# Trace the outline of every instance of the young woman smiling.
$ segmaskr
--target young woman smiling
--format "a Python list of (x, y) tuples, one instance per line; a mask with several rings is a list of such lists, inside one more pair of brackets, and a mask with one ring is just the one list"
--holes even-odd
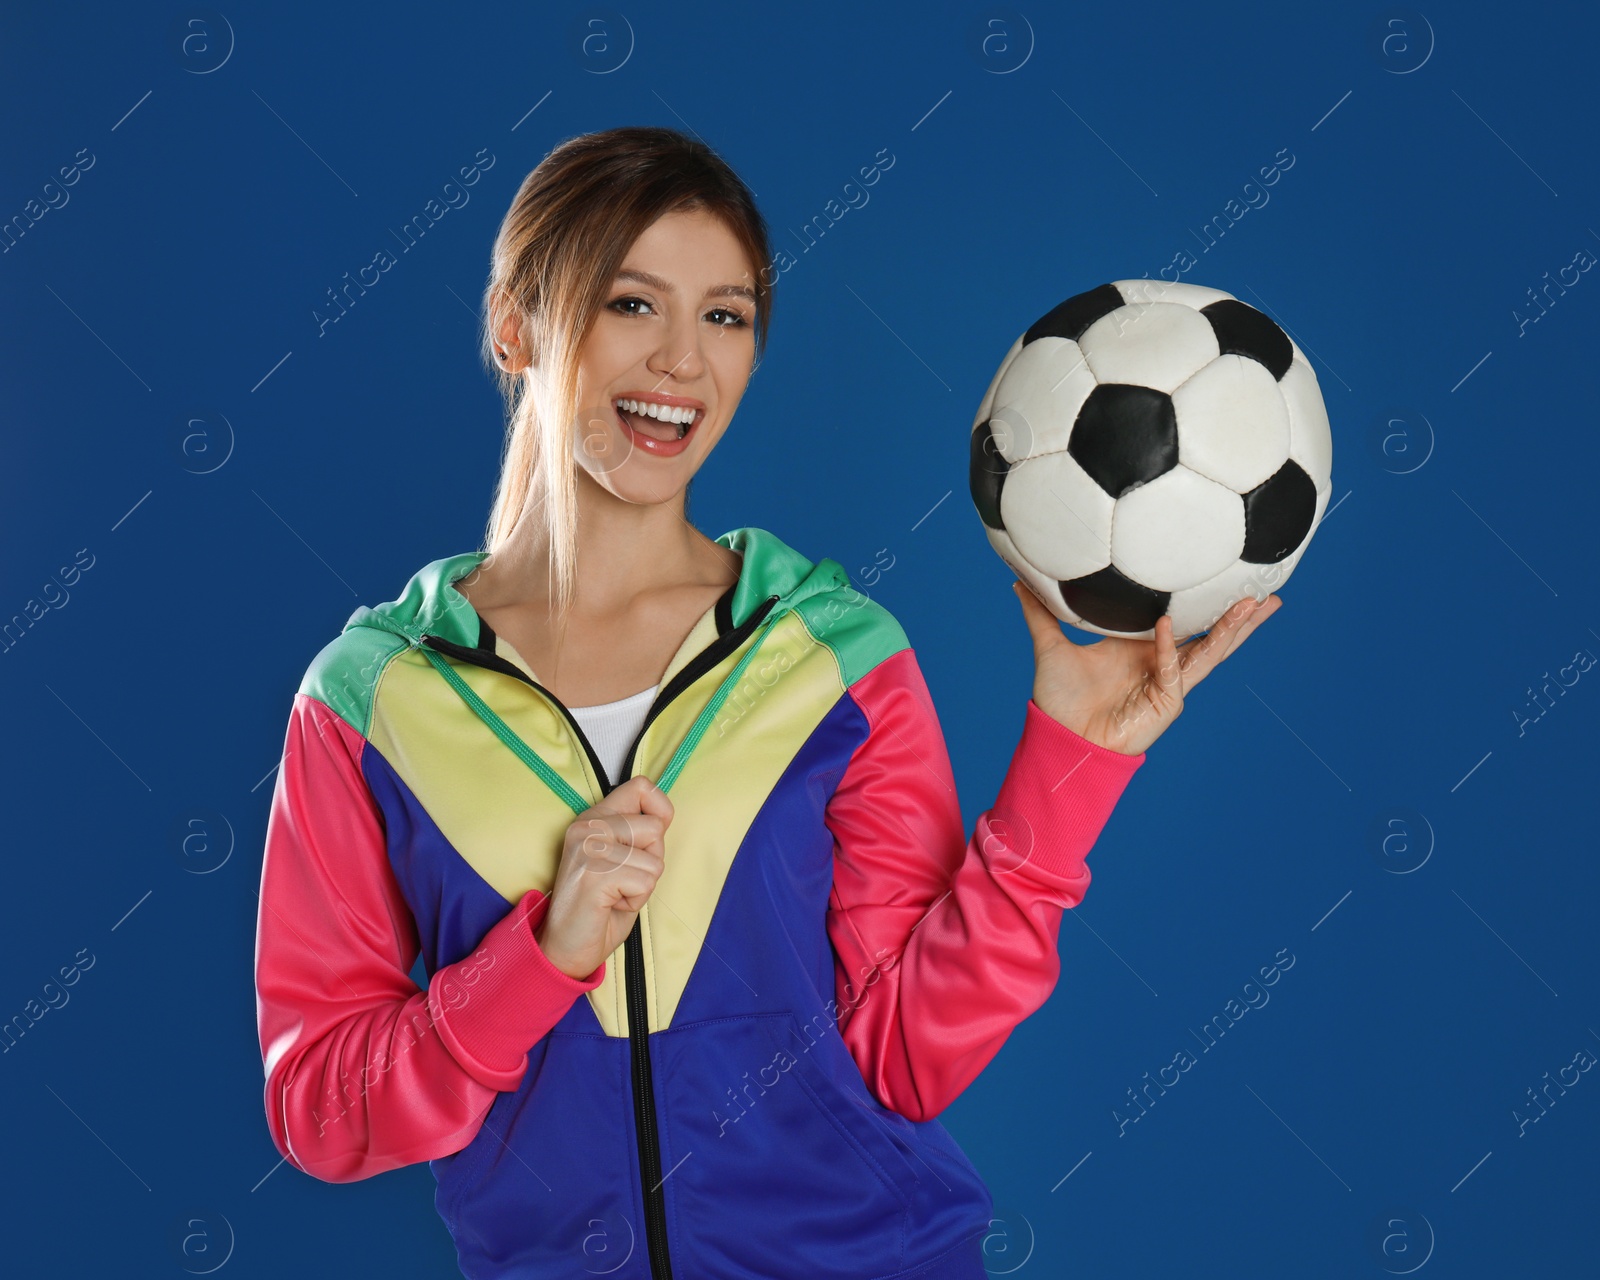
[[(268, 1122), (283, 1155), (314, 1177), (343, 1182), (429, 1159), (464, 1275), (678, 1277), (981, 1277), (992, 1203), (981, 1176), (937, 1119), (1056, 985), (1059, 920), (1089, 886), (1086, 856), (1148, 745), (1181, 713), (1185, 696), (1278, 605), (1246, 601), (1203, 637), (1177, 647), (1164, 618), (1153, 640), (1072, 644), (1042, 603), (1018, 590), (1036, 665), (1021, 736), (996, 802), (967, 838), (938, 718), (905, 631), (830, 558), (814, 562), (756, 526), (708, 538), (684, 518), (687, 486), (729, 428), (766, 339), (772, 301), (766, 228), (744, 183), (704, 144), (663, 128), (620, 128), (563, 142), (523, 181), (495, 241), (482, 336), (507, 397), (510, 427), (485, 547), (425, 565), (394, 600), (359, 610), (313, 660), (295, 696), (267, 832), (256, 955)], [(420, 954), (427, 988), (409, 975)]]

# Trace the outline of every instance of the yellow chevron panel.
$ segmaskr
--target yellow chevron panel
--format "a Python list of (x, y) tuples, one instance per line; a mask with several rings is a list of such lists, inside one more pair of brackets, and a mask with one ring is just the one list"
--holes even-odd
[[(790, 613), (774, 626), (694, 750), (670, 792), (675, 814), (665, 837), (664, 872), (640, 915), (653, 1031), (670, 1026), (702, 946), (734, 856), (759, 811), (794, 758), (845, 690), (833, 651), (812, 636), (798, 613)], [(640, 745), (638, 770), (658, 779), (702, 710), (749, 646), (749, 642), (682, 693), (648, 728)]]
[[(369, 737), (465, 861), (510, 904), (532, 889), (551, 892), (565, 832), (575, 815), (478, 717), (421, 653), (406, 649), (387, 666), (377, 691)], [(598, 800), (599, 788), (585, 752), (562, 715), (537, 691), (502, 674), (468, 663), (451, 663), (457, 675), (582, 795)]]
[[(665, 838), (665, 870), (640, 917), (652, 1031), (668, 1027), (696, 962), (734, 855), (778, 780), (844, 690), (834, 653), (812, 636), (798, 613), (790, 613), (774, 626), (689, 757), (670, 794), (675, 816)], [(511, 904), (530, 889), (551, 892), (571, 811), (479, 718), (421, 654), (405, 650), (388, 665), (377, 693), (369, 737), (468, 865)], [(535, 689), (471, 663), (451, 662), (455, 671), (517, 734), (593, 804), (600, 798), (599, 782), (566, 718)], [(635, 770), (659, 779), (702, 710), (753, 642), (753, 638), (686, 689), (649, 725), (640, 744)], [(623, 947), (608, 957), (605, 978), (587, 997), (605, 1034), (628, 1035)], [(715, 620), (708, 610), (674, 657), (662, 685), (715, 639)], [(497, 652), (527, 671), (512, 647), (497, 637)]]

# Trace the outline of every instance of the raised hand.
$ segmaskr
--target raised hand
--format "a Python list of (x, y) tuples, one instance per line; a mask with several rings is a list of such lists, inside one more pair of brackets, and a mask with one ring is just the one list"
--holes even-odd
[(1135, 755), (1147, 749), (1183, 711), (1185, 696), (1283, 604), (1274, 593), (1261, 602), (1249, 597), (1235, 604), (1202, 636), (1175, 645), (1170, 618), (1164, 615), (1156, 623), (1154, 640), (1108, 637), (1082, 646), (1066, 638), (1059, 621), (1021, 580), (1013, 584), (1033, 641), (1036, 669), (1032, 700), (1048, 715), (1086, 739), (1114, 751)]

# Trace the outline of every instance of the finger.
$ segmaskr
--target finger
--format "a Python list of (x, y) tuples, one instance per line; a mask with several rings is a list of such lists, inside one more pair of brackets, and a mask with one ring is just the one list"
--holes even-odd
[(637, 775), (631, 782), (639, 784), (639, 802), (641, 811), (661, 818), (664, 824), (669, 824), (675, 812), (674, 807), (666, 795), (653, 780), (644, 775)]
[(595, 816), (581, 833), (581, 845), (590, 856), (605, 856), (615, 846), (648, 847), (659, 843), (664, 827), (662, 820), (651, 815), (631, 814), (610, 814)]
[(1058, 620), (1026, 584), (1017, 579), (1011, 586), (1019, 601), (1035, 652), (1036, 656), (1053, 642), (1062, 639)]
[(1260, 624), (1275, 613), (1282, 603), (1281, 598), (1272, 595), (1247, 617), (1234, 635), (1218, 663), (1229, 657)]
[(638, 848), (653, 848), (658, 846), (664, 834), (666, 824), (662, 819), (653, 815), (639, 814), (623, 814), (608, 820), (611, 824), (619, 842)]
[(1182, 693), (1183, 666), (1174, 641), (1171, 618), (1164, 614), (1157, 621), (1154, 631), (1155, 652), (1157, 663), (1157, 682), (1162, 691), (1181, 699)]
[(1186, 651), (1183, 659), (1185, 687), (1192, 690), (1207, 677), (1224, 655), (1236, 632), (1255, 605), (1253, 598), (1248, 597), (1229, 608), (1200, 641)]
[(627, 780), (616, 787), (589, 809), (590, 813), (608, 814), (651, 813), (664, 818), (670, 818), (673, 808), (670, 802), (650, 778), (641, 774)]

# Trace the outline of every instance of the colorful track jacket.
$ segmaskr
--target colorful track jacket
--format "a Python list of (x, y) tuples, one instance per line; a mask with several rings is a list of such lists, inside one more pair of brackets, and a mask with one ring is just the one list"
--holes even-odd
[[(823, 1277), (981, 1280), (992, 1199), (976, 1169), (937, 1119), (1055, 987), (1059, 921), (1090, 885), (1086, 856), (1143, 756), (1120, 754), (1080, 738), (1027, 701), (1021, 737), (996, 801), (966, 838), (946, 745), (925, 681), (903, 629), (829, 558), (814, 564), (762, 528), (740, 528), (716, 540), (743, 555), (739, 580), (698, 621), (671, 661), (620, 779), (608, 779), (576, 721), (453, 586), (485, 557), (476, 551), (428, 563), (392, 602), (358, 610), (311, 664), (294, 699), (266, 834), (255, 969), (267, 1115), (275, 1144), (299, 1170), (339, 1183), (429, 1159), (463, 1274), (471, 1278), (606, 1275), (626, 1280)], [(673, 801), (663, 875), (619, 950), (581, 981), (555, 969), (535, 943), (569, 823), (623, 779), (647, 773)], [(421, 954), (426, 990), (409, 974)]]

